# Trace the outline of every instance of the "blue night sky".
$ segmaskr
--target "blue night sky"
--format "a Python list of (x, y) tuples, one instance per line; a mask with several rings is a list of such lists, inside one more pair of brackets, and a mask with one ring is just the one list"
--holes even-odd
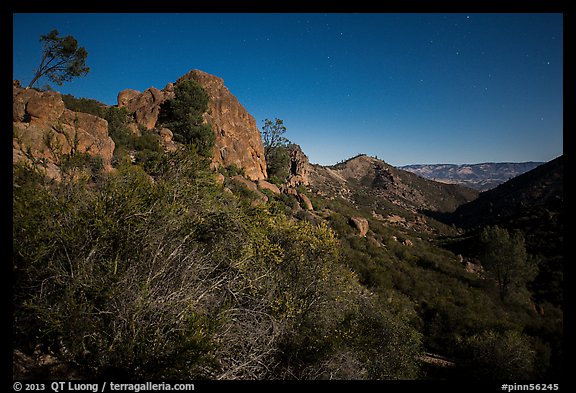
[[(329, 165), (363, 152), (397, 166), (421, 163), (457, 163), (548, 161), (563, 153), (563, 14), (281, 14), (113, 14), (13, 14), (13, 77), (28, 85), (40, 60), (41, 48), (39, 37), (56, 27), (62, 36), (72, 34), (88, 52), (87, 65), (92, 69), (87, 76), (53, 88), (65, 94), (95, 99), (115, 106), (118, 92), (127, 88), (143, 91), (152, 86), (161, 89), (192, 69), (199, 69), (223, 78), (227, 87), (255, 118), (259, 127), (265, 118), (282, 118), (287, 128), (286, 137), (299, 144), (313, 163)], [(46, 79), (40, 79), (40, 87), (51, 82)]]

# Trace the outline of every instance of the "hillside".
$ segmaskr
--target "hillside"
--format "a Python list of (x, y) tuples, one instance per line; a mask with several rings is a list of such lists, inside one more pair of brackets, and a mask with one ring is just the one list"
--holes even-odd
[(411, 172), (428, 179), (450, 184), (458, 184), (475, 189), (479, 191), (486, 191), (493, 188), (506, 181), (535, 168), (544, 162), (524, 162), (520, 163), (491, 163), (469, 164), (455, 165), (457, 164), (419, 164), (403, 166), (398, 168), (404, 170)]
[(455, 252), (472, 257), (477, 256), (478, 250), (475, 243), (480, 229), (488, 225), (496, 225), (512, 230), (519, 230), (525, 239), (527, 251), (539, 261), (539, 274), (531, 284), (532, 296), (538, 303), (549, 303), (561, 307), (563, 303), (564, 245), (564, 206), (563, 171), (564, 157), (560, 156), (500, 185), (494, 189), (481, 193), (477, 199), (461, 206), (452, 213), (444, 216), (445, 222), (467, 229), (468, 234), (444, 245)]
[(561, 206), (563, 201), (563, 155), (553, 160), (508, 181), (491, 190), (481, 193), (477, 199), (461, 206), (450, 216), (449, 221), (461, 227), (467, 228), (480, 225), (493, 224), (520, 213), (524, 210), (540, 207), (551, 206), (555, 212), (559, 209), (555, 206)]
[[(298, 145), (286, 146), (285, 179), (268, 179), (267, 168), (279, 166), (263, 160), (261, 140), (253, 119), (217, 77), (194, 70), (163, 89), (123, 90), (118, 96), (118, 106), (104, 107), (93, 102), (13, 85), (13, 143), (13, 375), (15, 379), (330, 379), (503, 379), (516, 380), (552, 378), (562, 374), (562, 307), (558, 302), (558, 289), (546, 285), (546, 278), (562, 275), (557, 265), (546, 263), (547, 269), (536, 284), (516, 288), (506, 300), (499, 296), (494, 277), (480, 266), (476, 251), (481, 246), (473, 232), (451, 225), (457, 222), (465, 228), (486, 223), (498, 212), (523, 213), (516, 209), (563, 204), (561, 159), (515, 179), (517, 186), (501, 185), (495, 198), (517, 202), (512, 211), (503, 200), (486, 212), (476, 189), (431, 181), (363, 154), (331, 167), (312, 165)], [(187, 127), (174, 121), (168, 109), (187, 81), (210, 98), (201, 118), (214, 134), (214, 146), (207, 156), (199, 153), (194, 144), (176, 140)], [(543, 256), (541, 250), (530, 241), (530, 259)], [(537, 219), (529, 223), (539, 229)]]
[(454, 211), (458, 206), (475, 199), (478, 195), (477, 191), (457, 185), (445, 184), (425, 179), (406, 171), (398, 169), (380, 160), (364, 155), (360, 155), (337, 165), (325, 167), (317, 165), (311, 165), (309, 177), (311, 187), (322, 195), (341, 198), (357, 206), (373, 212), (374, 217), (379, 217), (391, 224), (403, 223), (406, 227), (417, 228), (424, 232), (435, 231), (427, 213), (432, 212), (445, 213)]

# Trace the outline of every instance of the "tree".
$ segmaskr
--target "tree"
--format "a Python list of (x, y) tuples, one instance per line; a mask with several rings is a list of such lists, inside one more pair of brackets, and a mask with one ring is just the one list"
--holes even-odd
[(267, 172), (269, 180), (273, 183), (282, 184), (287, 180), (290, 175), (290, 164), (291, 160), (290, 155), (290, 148), (288, 147), (280, 146), (271, 151), (268, 157), (266, 158)]
[(175, 90), (175, 98), (165, 102), (162, 106), (159, 119), (167, 128), (171, 129), (174, 134), (174, 139), (179, 142), (186, 144), (194, 145), (198, 153), (204, 157), (208, 157), (212, 156), (212, 150), (215, 140), (215, 135), (209, 124), (204, 123), (203, 114), (207, 111), (210, 98), (207, 92), (196, 82), (192, 80), (186, 80), (176, 85)]
[(503, 301), (513, 287), (523, 287), (527, 282), (535, 278), (537, 271), (537, 266), (533, 263), (533, 259), (528, 259), (523, 235), (517, 230), (510, 234), (505, 228), (501, 228), (497, 226), (488, 226), (481, 231), (480, 239), (483, 246), (481, 257), (481, 262), (484, 268), (494, 276), (498, 285), (500, 297)]
[(50, 80), (59, 85), (63, 85), (63, 82), (70, 81), (73, 77), (84, 76), (89, 72), (90, 68), (86, 67), (85, 63), (87, 56), (87, 51), (82, 47), (78, 47), (78, 43), (76, 39), (69, 35), (65, 37), (59, 37), (56, 28), (46, 35), (41, 35), (40, 41), (42, 42), (43, 52), (42, 59), (34, 77), (27, 88), (32, 87), (37, 80), (43, 76), (47, 76)]
[(265, 159), (268, 160), (275, 149), (282, 147), (286, 147), (289, 142), (289, 140), (282, 135), (286, 133), (286, 128), (283, 123), (283, 120), (276, 118), (274, 122), (268, 119), (263, 120), (264, 124), (262, 128), (262, 135), (264, 147)]

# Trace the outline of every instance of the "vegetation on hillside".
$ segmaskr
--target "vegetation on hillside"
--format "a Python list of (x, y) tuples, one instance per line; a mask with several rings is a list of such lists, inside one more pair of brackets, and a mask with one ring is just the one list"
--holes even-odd
[(152, 178), (138, 165), (122, 164), (114, 174), (103, 174), (90, 184), (71, 178), (55, 184), (40, 178), (32, 169), (18, 164), (14, 166), (13, 213), (15, 348), (28, 352), (39, 349), (76, 365), (86, 377), (124, 376), (131, 378), (417, 378), (421, 335), (409, 325), (407, 317), (390, 307), (385, 299), (368, 291), (342, 262), (341, 248), (334, 232), (325, 225), (314, 226), (304, 221), (294, 221), (273, 203), (253, 209), (244, 201), (221, 191), (203, 161), (192, 149), (164, 155)]
[[(426, 378), (523, 380), (561, 377), (563, 326), (558, 250), (546, 240), (553, 236), (529, 230), (519, 233), (510, 228), (495, 227), (464, 232), (429, 218), (425, 225), (435, 231), (419, 231), (420, 226), (397, 225), (383, 218), (390, 215), (408, 222), (418, 216), (370, 191), (388, 166), (372, 165), (379, 177), (352, 179), (346, 184), (354, 189), (349, 199), (300, 185), (296, 193), (309, 197), (314, 210), (302, 210), (294, 196), (263, 191), (269, 201), (254, 205), (254, 192), (217, 181), (206, 160), (214, 137), (200, 120), (206, 108), (204, 97), (193, 83), (176, 95), (180, 100), (165, 107), (162, 118), (185, 143), (177, 152), (164, 153), (154, 132), (142, 129), (137, 136), (127, 127), (134, 120), (125, 110), (67, 98), (67, 105), (97, 112), (108, 121), (109, 133), (116, 143), (114, 171), (107, 173), (89, 155), (72, 152), (64, 161), (62, 181), (44, 179), (32, 164), (13, 165), (13, 194), (14, 348), (26, 354), (44, 353), (71, 364), (84, 378), (175, 379), (409, 379)], [(440, 368), (423, 360), (426, 352), (448, 358), (454, 367)], [(366, 219), (370, 228), (364, 237), (349, 222), (354, 215)], [(538, 214), (514, 219), (537, 228)], [(226, 176), (241, 174), (241, 168), (220, 168)], [(89, 170), (91, 176), (78, 176), (78, 172)], [(434, 185), (417, 183), (422, 190)], [(279, 175), (283, 164), (277, 161)]]

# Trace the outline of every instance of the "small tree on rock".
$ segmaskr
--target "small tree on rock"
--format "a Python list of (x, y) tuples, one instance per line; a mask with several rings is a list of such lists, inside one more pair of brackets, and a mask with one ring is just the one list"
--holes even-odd
[(286, 133), (286, 128), (283, 123), (283, 120), (276, 118), (274, 122), (268, 119), (263, 120), (264, 124), (262, 128), (262, 135), (264, 147), (265, 159), (268, 160), (273, 151), (278, 148), (282, 147), (286, 147), (289, 142), (289, 140), (282, 135)]
[(63, 85), (63, 82), (70, 81), (73, 77), (84, 76), (89, 72), (90, 68), (86, 67), (85, 63), (87, 56), (87, 51), (82, 47), (78, 47), (78, 43), (76, 39), (69, 35), (65, 37), (59, 37), (59, 32), (55, 29), (46, 35), (41, 35), (40, 41), (42, 42), (43, 52), (41, 61), (34, 77), (27, 88), (31, 87), (43, 76), (47, 76), (50, 80), (59, 85)]
[(185, 80), (175, 86), (175, 98), (162, 104), (159, 120), (174, 133), (174, 139), (178, 142), (194, 146), (199, 154), (205, 157), (211, 157), (215, 139), (215, 135), (209, 124), (204, 122), (203, 115), (208, 109), (208, 104), (211, 98), (201, 85), (192, 80)]
[(283, 120), (276, 118), (273, 123), (270, 119), (265, 119), (262, 129), (262, 136), (264, 147), (264, 151), (268, 174), (271, 181), (281, 183), (289, 176), (290, 159), (289, 154), (289, 140), (283, 136), (286, 132), (286, 128), (283, 123)]

